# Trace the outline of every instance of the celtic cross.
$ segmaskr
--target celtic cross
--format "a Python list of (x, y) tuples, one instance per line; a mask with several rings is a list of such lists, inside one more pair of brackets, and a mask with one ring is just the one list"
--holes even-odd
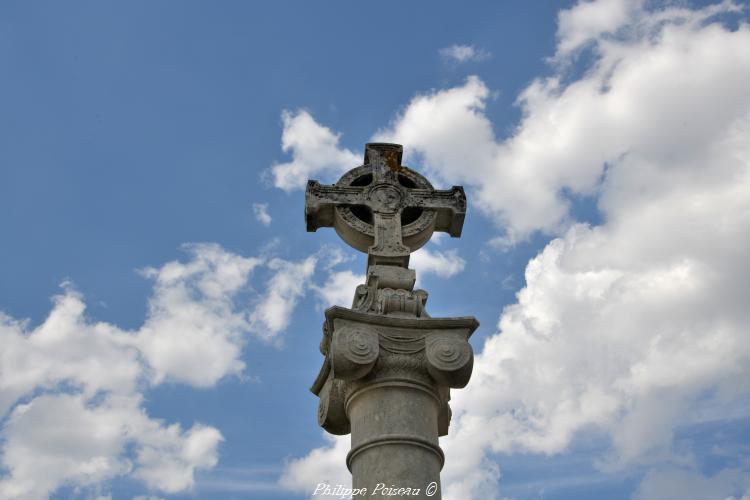
[(425, 177), (401, 164), (403, 147), (396, 144), (366, 144), (364, 164), (348, 171), (334, 185), (322, 185), (316, 180), (308, 181), (305, 197), (305, 218), (308, 232), (323, 227), (334, 227), (342, 239), (355, 248), (369, 254), (365, 283), (358, 285), (350, 308), (335, 305), (327, 309), (320, 349), (325, 358), (311, 391), (319, 397), (318, 424), (330, 433), (338, 435), (351, 434), (351, 448), (346, 459), (357, 498), (376, 496), (378, 484), (414, 488), (416, 499), (440, 500), (440, 473), (445, 457), (437, 438), (448, 434), (451, 416), (449, 391), (467, 386), (473, 367), (473, 349), (467, 340), (479, 325), (474, 317), (432, 318), (426, 311), (427, 291), (415, 288), (416, 271), (408, 268), (410, 254), (426, 243), (435, 230), (446, 232), (455, 237), (460, 236), (466, 211), (466, 199), (463, 189), (455, 186), (447, 190), (436, 190)]
[(386, 264), (408, 267), (409, 255), (428, 241), (434, 231), (446, 232), (454, 237), (460, 237), (466, 210), (466, 198), (462, 187), (455, 186), (448, 190), (435, 190), (425, 177), (401, 164), (403, 148), (399, 144), (371, 143), (365, 146), (364, 165), (350, 170), (335, 185), (323, 185), (314, 180), (308, 181), (305, 198), (305, 215), (307, 230), (312, 232), (321, 227), (334, 227), (343, 240), (355, 248), (368, 254), (368, 265)]

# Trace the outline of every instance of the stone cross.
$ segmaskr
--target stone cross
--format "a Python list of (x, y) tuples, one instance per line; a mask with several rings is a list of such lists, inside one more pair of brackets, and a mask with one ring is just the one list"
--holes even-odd
[(437, 500), (441, 499), (440, 472), (445, 459), (437, 438), (448, 433), (451, 416), (449, 404), (451, 388), (463, 388), (468, 382), (473, 368), (473, 351), (468, 339), (479, 324), (474, 317), (430, 318), (425, 309), (427, 291), (414, 289), (416, 273), (408, 267), (409, 255), (427, 242), (434, 231), (444, 231), (455, 237), (460, 236), (466, 211), (466, 199), (463, 189), (455, 186), (449, 190), (435, 190), (425, 177), (401, 164), (402, 149), (401, 145), (376, 143), (366, 145), (364, 165), (349, 170), (335, 185), (323, 185), (313, 180), (308, 181), (305, 199), (305, 218), (308, 232), (331, 226), (351, 246), (368, 254), (367, 282), (357, 287), (351, 308), (334, 306), (326, 310), (320, 349), (326, 359), (311, 389), (319, 398), (318, 423), (331, 434), (351, 434), (351, 449), (345, 462), (352, 473), (352, 498), (391, 498), (395, 496)]
[(395, 144), (371, 143), (365, 147), (365, 165), (357, 170), (356, 175), (346, 175), (334, 185), (323, 185), (313, 180), (308, 181), (305, 202), (305, 217), (308, 231), (314, 232), (321, 227), (335, 227), (344, 240), (354, 247), (368, 253), (370, 264), (394, 264), (407, 267), (410, 253), (426, 242), (434, 231), (446, 232), (455, 238), (460, 236), (466, 210), (466, 198), (462, 187), (455, 186), (448, 190), (435, 190), (424, 177), (401, 164), (403, 147)]

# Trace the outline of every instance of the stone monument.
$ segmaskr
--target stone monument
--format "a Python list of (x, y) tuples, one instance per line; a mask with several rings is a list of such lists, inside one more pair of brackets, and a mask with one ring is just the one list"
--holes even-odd
[(463, 388), (468, 382), (473, 368), (473, 351), (467, 339), (479, 325), (474, 317), (432, 318), (426, 312), (427, 291), (414, 289), (416, 272), (408, 268), (410, 254), (425, 244), (434, 231), (443, 231), (454, 237), (460, 237), (466, 210), (466, 199), (463, 189), (437, 190), (422, 175), (401, 164), (403, 147), (396, 144), (372, 143), (366, 145), (364, 164), (349, 171), (334, 185), (323, 185), (313, 180), (308, 181), (305, 197), (305, 218), (308, 232), (323, 227), (333, 227), (345, 242), (368, 255), (366, 282), (357, 287), (351, 308), (335, 306), (326, 310), (320, 349), (326, 359), (310, 391), (319, 396), (318, 423), (329, 432), (338, 435), (351, 434), (351, 449), (345, 461), (352, 474), (353, 497), (404, 497), (440, 499), (440, 473), (445, 459), (437, 437), (447, 435), (451, 417), (450, 388)]

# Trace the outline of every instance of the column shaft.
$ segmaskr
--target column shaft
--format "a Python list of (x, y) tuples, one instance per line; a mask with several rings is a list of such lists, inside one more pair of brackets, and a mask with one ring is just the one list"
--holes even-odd
[[(347, 402), (348, 417), (351, 423), (352, 447), (346, 461), (353, 475), (353, 489), (366, 488), (367, 494), (361, 498), (397, 497), (421, 499), (440, 499), (440, 472), (444, 459), (443, 453), (438, 444), (438, 421), (439, 399), (435, 390), (422, 384), (406, 381), (378, 381), (361, 387), (350, 395)], [(394, 489), (405, 489), (400, 495), (394, 495)]]

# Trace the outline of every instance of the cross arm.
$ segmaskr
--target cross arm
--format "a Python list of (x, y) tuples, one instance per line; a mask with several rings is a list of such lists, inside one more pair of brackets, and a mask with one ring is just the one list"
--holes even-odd
[(340, 186), (332, 185), (323, 185), (314, 180), (309, 180), (307, 184), (305, 196), (305, 216), (307, 231), (312, 233), (321, 227), (332, 227), (334, 224), (334, 210), (336, 206), (347, 206), (364, 204), (364, 195), (361, 187)]
[(467, 207), (466, 196), (462, 186), (454, 186), (448, 190), (414, 189), (409, 190), (409, 194), (406, 206), (425, 208), (423, 209), (432, 209), (436, 211), (436, 219), (435, 230), (449, 233), (453, 237), (460, 237)]

